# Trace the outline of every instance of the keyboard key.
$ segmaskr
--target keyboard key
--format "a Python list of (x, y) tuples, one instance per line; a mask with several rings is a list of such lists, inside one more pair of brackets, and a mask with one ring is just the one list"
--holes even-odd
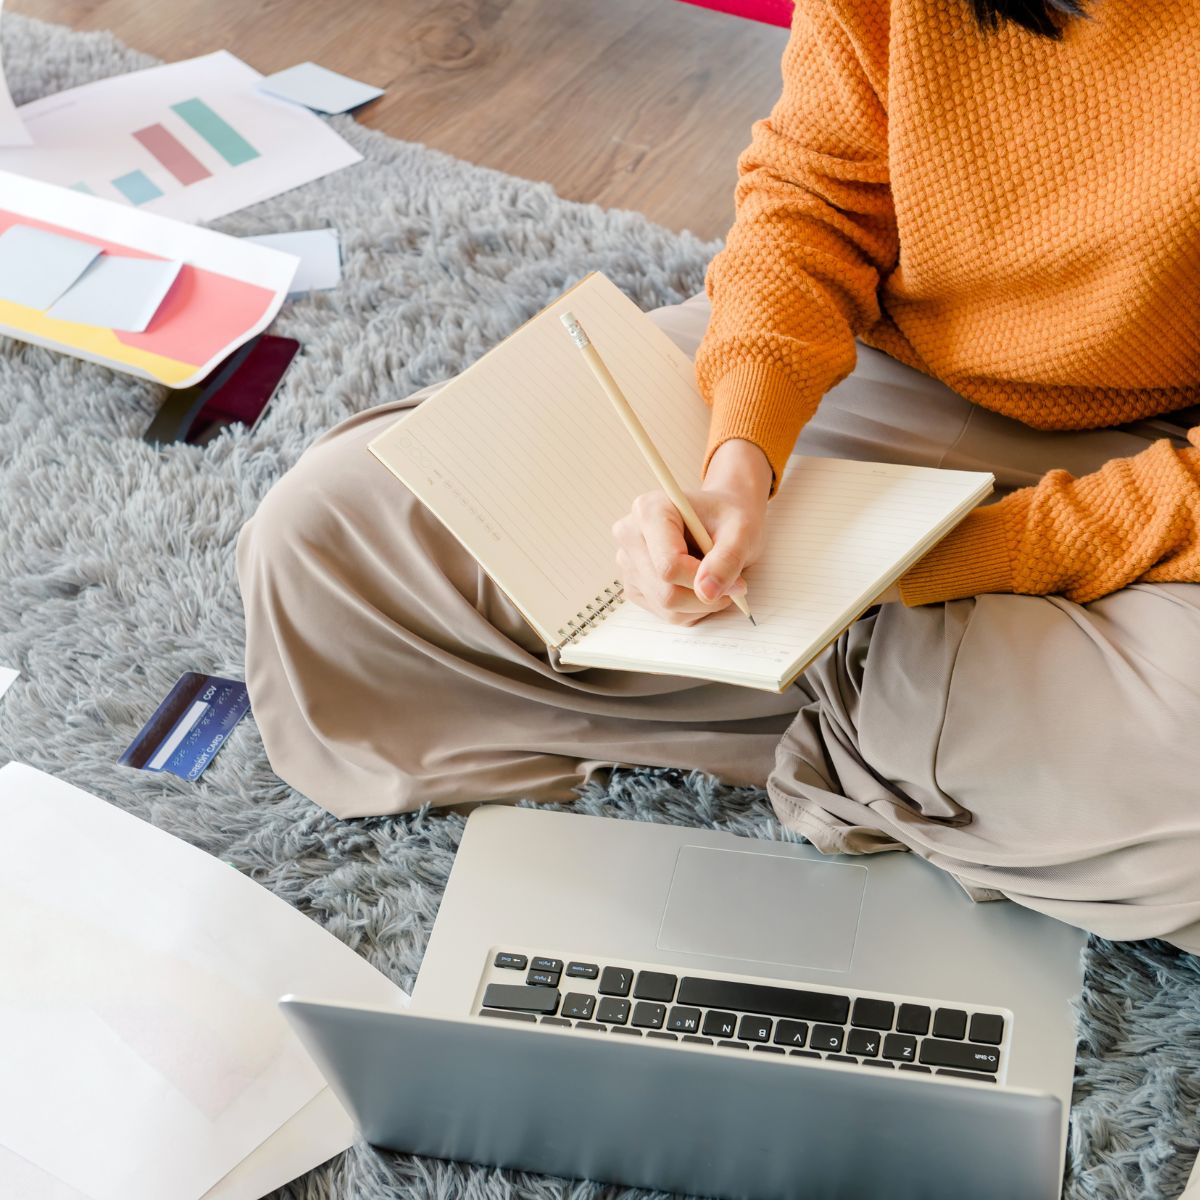
[(713, 1040), (707, 1037), (691, 1035), (685, 1035), (681, 1038), (683, 1042), (698, 1043), (698, 1044), (713, 1045)]
[(924, 1073), (928, 1074), (932, 1074), (931, 1068), (915, 1064), (906, 1064), (902, 1063), (899, 1069), (905, 1071)]
[(880, 1030), (891, 1030), (895, 1011), (894, 1002), (867, 998), (860, 998), (855, 1001), (852, 1020), (854, 1026)]
[(924, 1035), (928, 1033), (931, 1016), (931, 1009), (927, 1006), (911, 1004), (901, 1004), (896, 1027), (899, 1032), (913, 1034)]
[(613, 1026), (611, 1032), (624, 1035), (641, 1037), (642, 1033), (640, 1030), (632, 1029), (619, 1026)]
[(677, 975), (647, 971), (642, 971), (638, 974), (633, 994), (636, 999), (670, 1002), (674, 997), (677, 980)]
[(676, 1032), (689, 1033), (695, 1033), (699, 1030), (700, 1010), (695, 1008), (679, 1007), (673, 1007), (670, 1011), (667, 1022), (667, 1028)]
[(785, 1055), (786, 1051), (782, 1048), (768, 1045), (756, 1045), (752, 1048), (756, 1052), (761, 1052), (781, 1055)]
[(524, 970), (527, 965), (527, 958), (525, 955), (503, 952), (499, 952), (494, 959), (494, 967), (518, 970)]
[(750, 1050), (749, 1044), (743, 1042), (730, 1040), (723, 1040), (716, 1043), (718, 1047), (741, 1050)]
[(646, 1033), (645, 1037), (665, 1040), (678, 1041), (678, 1036), (674, 1033), (655, 1031), (651, 1030)]
[(792, 1046), (803, 1046), (808, 1038), (809, 1027), (806, 1023), (786, 1020), (779, 1020), (776, 1025), (774, 1040), (776, 1044)]
[(882, 1034), (876, 1031), (858, 1028), (851, 1030), (846, 1040), (846, 1052), (869, 1058), (875, 1058), (879, 1056)]
[(849, 997), (777, 987), (720, 980), (686, 977), (680, 982), (677, 1000), (680, 1005), (693, 1005), (703, 1008), (729, 1009), (777, 1017), (843, 1024), (848, 1017), (850, 1006)]
[(573, 1022), (558, 1017), (544, 1016), (540, 1019), (540, 1024), (567, 1027), (571, 1027)]
[(633, 976), (632, 971), (626, 968), (610, 967), (605, 967), (601, 975), (597, 990), (603, 995), (627, 996), (631, 987)]
[(968, 1072), (955, 1070), (941, 1069), (935, 1073), (940, 1076), (951, 1076), (993, 1083), (997, 1082), (996, 1076), (988, 1074), (979, 1074)]
[(581, 1022), (576, 1023), (575, 1028), (577, 1031), (594, 1032), (607, 1032), (607, 1026), (600, 1024), (589, 1022)]
[(884, 1060), (866, 1058), (859, 1064), (865, 1066), (891, 1069), (895, 1069), (895, 1065), (891, 1062)]
[(999, 1045), (1003, 1039), (1004, 1018), (997, 1014), (977, 1013), (972, 1016), (970, 1026), (970, 1040), (977, 1043)]
[(533, 1023), (537, 1023), (537, 1018), (531, 1014), (519, 1012), (512, 1012), (497, 1010), (481, 1010), (479, 1016), (509, 1019)]
[(819, 1059), (822, 1057), (818, 1052), (807, 1050), (794, 1049), (789, 1052), (790, 1056), (796, 1056)]
[(634, 1007), (631, 1021), (632, 1025), (644, 1028), (658, 1029), (662, 1027), (666, 1013), (666, 1006), (662, 1004), (643, 1002), (639, 1002)]
[(560, 979), (560, 973), (531, 969), (526, 978), (526, 982), (529, 986), (552, 987), (557, 987)]
[(839, 1054), (828, 1054), (824, 1057), (826, 1061), (854, 1064), (858, 1065), (858, 1059), (852, 1057)]
[(944, 1038), (961, 1039), (965, 1037), (967, 1021), (966, 1011), (940, 1008), (935, 1013), (932, 1032), (935, 1038)]
[(810, 1045), (813, 1049), (836, 1052), (841, 1050), (843, 1041), (844, 1031), (841, 1027), (830, 1025), (817, 1025), (813, 1027)]
[(942, 1041), (927, 1037), (921, 1044), (919, 1060), (922, 1064), (993, 1073), (999, 1071), (1000, 1051), (994, 1047), (962, 1042)]
[(535, 956), (532, 960), (532, 967), (537, 970), (553, 973), (561, 973), (563, 969), (563, 965), (562, 960), (539, 956)]
[(574, 978), (593, 979), (597, 978), (599, 974), (599, 967), (595, 964), (576, 962), (569, 962), (566, 967), (566, 974), (570, 977)]
[(483, 1006), (489, 1008), (511, 1010), (519, 1010), (552, 1015), (558, 1010), (559, 993), (555, 990), (543, 987), (529, 987), (521, 985), (489, 984), (485, 991)]
[(590, 995), (577, 993), (568, 993), (563, 1000), (561, 1012), (564, 1017), (570, 1017), (580, 1020), (591, 1020), (595, 1004), (595, 997)]
[(703, 1033), (712, 1037), (721, 1038), (732, 1038), (736, 1030), (737, 1019), (734, 1014), (715, 1011), (710, 1011), (705, 1016), (703, 1028)]
[(884, 1041), (883, 1052), (883, 1058), (907, 1062), (914, 1062), (916, 1058), (917, 1040), (914, 1036), (902, 1034), (886, 1034)]
[(758, 1042), (765, 1042), (769, 1040), (773, 1022), (767, 1018), (752, 1016), (742, 1017), (738, 1033), (739, 1038), (747, 1041)]
[(624, 1025), (627, 1021), (630, 1010), (630, 1000), (606, 997), (600, 1000), (595, 1017), (597, 1021), (617, 1025)]

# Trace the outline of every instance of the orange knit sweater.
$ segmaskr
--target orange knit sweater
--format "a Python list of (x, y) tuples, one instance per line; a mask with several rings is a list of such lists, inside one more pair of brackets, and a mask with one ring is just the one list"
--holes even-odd
[[(1060, 42), (1041, 39), (1013, 25), (987, 36), (976, 28), (967, 0), (799, 0), (785, 59), (783, 96), (739, 162), (738, 218), (707, 279), (714, 315), (697, 360), (698, 382), (714, 407), (709, 452), (731, 437), (761, 446), (779, 476), (796, 437), (824, 394), (854, 368), (856, 335), (987, 407), (1042, 429), (1099, 428), (1200, 403), (1200, 0), (1095, 0), (1092, 19), (1070, 21)], [(910, 573), (901, 589), (910, 604), (988, 591), (1057, 592), (1088, 600), (1136, 580), (1200, 580), (1200, 450), (1175, 451), (1167, 442), (1077, 482), (1062, 472), (973, 515)]]

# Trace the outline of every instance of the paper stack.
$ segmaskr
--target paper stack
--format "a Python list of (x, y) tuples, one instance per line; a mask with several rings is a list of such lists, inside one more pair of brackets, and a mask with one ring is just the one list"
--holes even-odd
[(26, 766), (11, 763), (0, 771), (0, 901), (5, 911), (0, 942), (0, 1199), (16, 1200), (255, 1200), (349, 1146), (355, 1131), (275, 1004), (287, 992), (399, 1007), (408, 1005), (405, 993), (333, 936), (230, 866), (76, 788)]

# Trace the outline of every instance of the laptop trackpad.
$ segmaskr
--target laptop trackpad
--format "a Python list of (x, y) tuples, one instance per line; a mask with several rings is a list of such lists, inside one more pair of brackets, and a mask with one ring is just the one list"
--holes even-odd
[(684, 846), (680, 850), (657, 942), (658, 949), (830, 971), (846, 971), (850, 966), (868, 870), (856, 865), (815, 861), (769, 853)]

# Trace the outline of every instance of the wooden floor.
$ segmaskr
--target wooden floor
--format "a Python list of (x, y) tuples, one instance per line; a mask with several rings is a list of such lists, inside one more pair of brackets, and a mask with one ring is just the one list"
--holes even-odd
[(780, 60), (787, 32), (670, 0), (8, 0), (7, 9), (83, 30), (109, 29), (133, 47), (171, 61), (226, 48), (266, 74), (308, 59), (387, 89), (387, 94), (357, 114), (364, 124), (512, 174), (550, 182), (566, 198), (635, 209), (676, 230), (689, 229), (705, 238), (724, 235), (732, 218), (736, 157), (748, 142), (751, 122), (768, 113), (780, 89)]

